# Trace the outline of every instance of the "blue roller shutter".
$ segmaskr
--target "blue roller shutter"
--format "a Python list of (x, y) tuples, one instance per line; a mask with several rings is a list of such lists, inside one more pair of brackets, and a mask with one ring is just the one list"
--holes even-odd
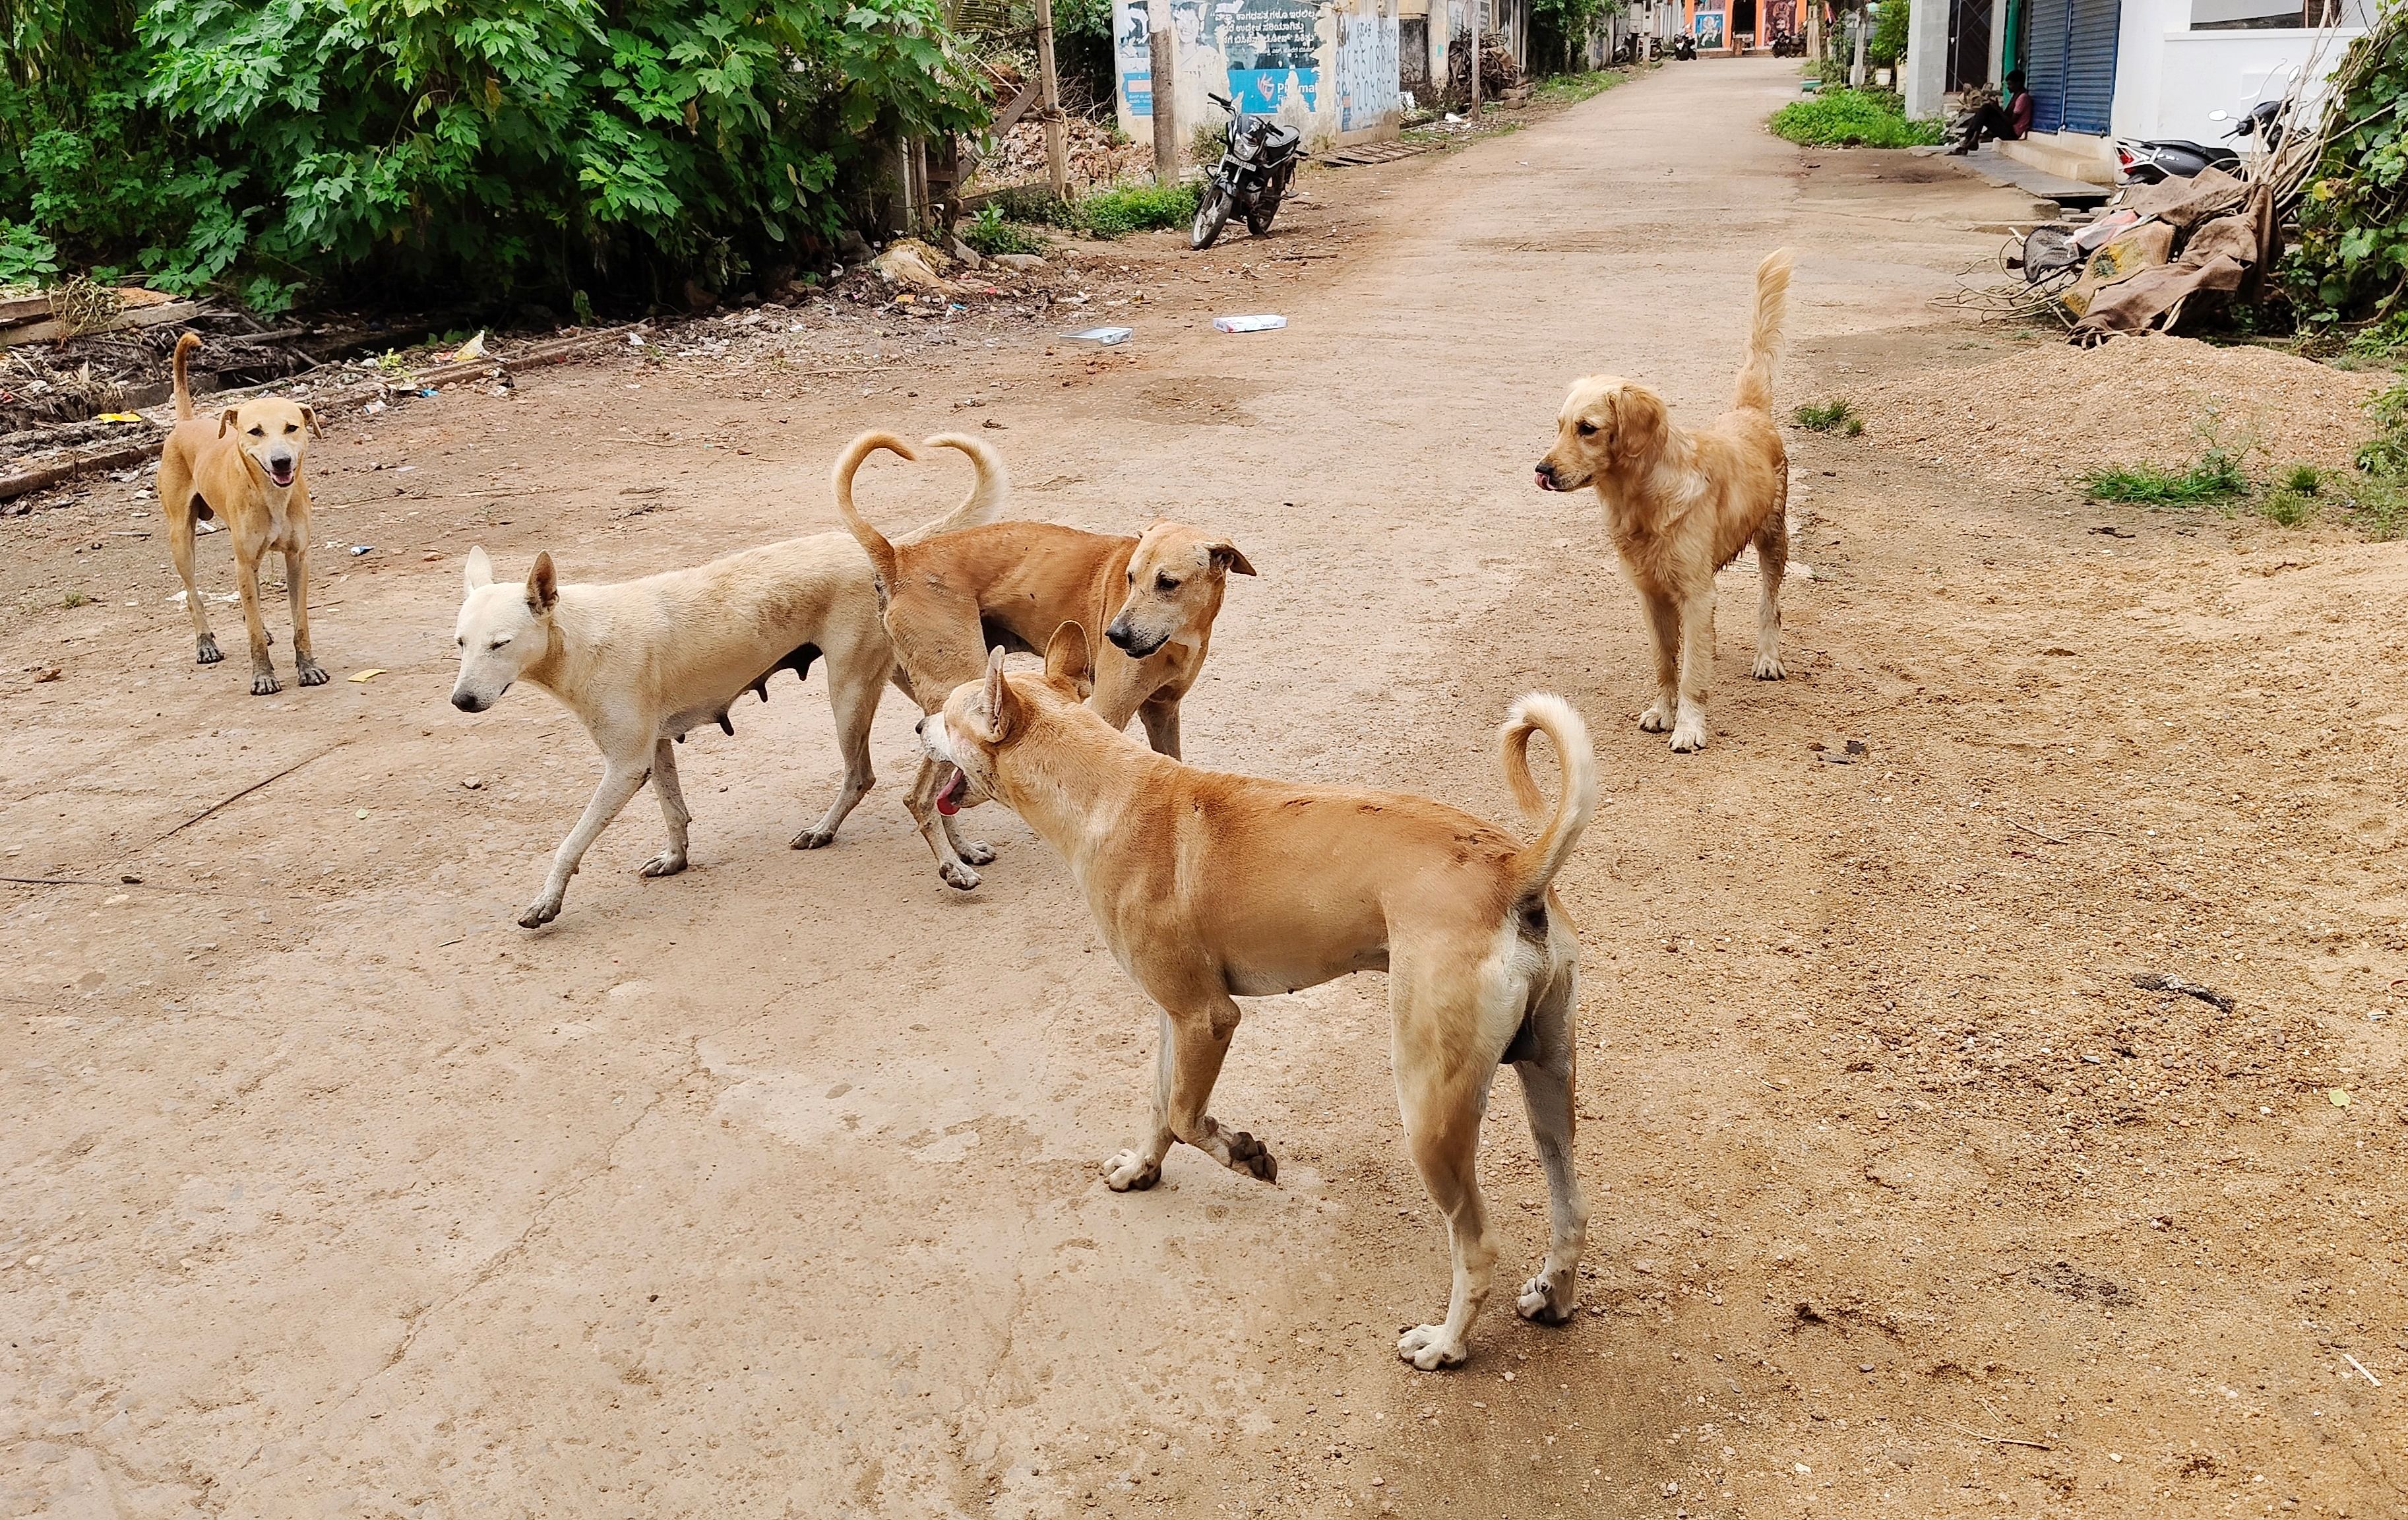
[(2120, 26), (2120, 0), (2032, 0), (2026, 66), (2027, 81), (2034, 99), (2033, 130), (2039, 132), (2069, 131), (2103, 135), (2109, 131)]
[(2064, 129), (2104, 136), (2109, 131), (2116, 66), (2120, 21), (2120, 0), (2071, 0), (2067, 75), (2062, 111)]
[(2026, 68), (2028, 87), (2033, 97), (2032, 131), (2053, 133), (2063, 127), (2071, 0), (2033, 0), (2030, 10)]

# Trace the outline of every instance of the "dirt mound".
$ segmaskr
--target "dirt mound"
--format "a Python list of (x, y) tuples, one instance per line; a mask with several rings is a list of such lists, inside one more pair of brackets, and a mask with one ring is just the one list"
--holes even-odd
[(2120, 339), (2089, 351), (2060, 344), (2038, 345), (1972, 367), (1928, 371), (1871, 387), (1856, 398), (1870, 434), (1918, 457), (2006, 478), (2058, 479), (2095, 467), (2144, 462), (2182, 466), (2198, 457), (2210, 433), (2228, 449), (2257, 448), (2250, 466), (2303, 462), (2340, 467), (2372, 430), (2362, 405), (2382, 384), (2379, 376), (2345, 372), (2263, 348), (2214, 346), (2186, 338), (2151, 336)]

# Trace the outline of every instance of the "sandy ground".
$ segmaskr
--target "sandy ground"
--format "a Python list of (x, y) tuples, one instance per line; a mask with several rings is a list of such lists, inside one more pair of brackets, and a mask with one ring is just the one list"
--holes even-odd
[[(1646, 660), (1592, 503), (1529, 486), (1565, 379), (1592, 366), (1648, 376), (1692, 417), (1726, 396), (1755, 259), (1798, 249), (1789, 397), (1993, 361), (2013, 339), (1942, 323), (1927, 304), (2025, 205), (1928, 160), (1796, 151), (1756, 130), (1794, 72), (1769, 61), (1677, 66), (1462, 154), (1311, 178), (1292, 222), (1202, 257), (1140, 240), (1092, 293), (1133, 314), (1138, 341), (1102, 355), (1030, 332), (868, 378), (629, 357), (343, 423), (314, 457), (325, 538), (377, 552), (322, 554), (317, 630), (334, 685), (251, 699), (239, 661), (195, 668), (164, 552), (129, 484), (7, 527), (5, 873), (0, 914), (0, 1513), (70, 1516), (1424, 1515), (1537, 1517), (2400, 1514), (2408, 1504), (2401, 854), (2408, 589), (2398, 549), (2219, 517), (2086, 507), (2048, 473), (1799, 436), (1800, 536), (1785, 684), (1745, 680), (1746, 575), (1730, 571), (1712, 749), (1686, 758), (1634, 729)], [(695, 867), (639, 881), (660, 825), (642, 797), (601, 840), (548, 931), (510, 924), (598, 769), (573, 721), (531, 689), (472, 720), (445, 705), (462, 555), (480, 541), (511, 572), (549, 547), (570, 580), (630, 575), (832, 523), (822, 471), (853, 431), (996, 421), (1030, 514), (1119, 529), (1168, 512), (1228, 530), (1262, 574), (1234, 586), (1184, 729), (1192, 761), (1414, 789), (1507, 819), (1488, 736), (1514, 693), (1562, 690), (1596, 725), (1608, 798), (1561, 882), (1584, 939), (1579, 1158), (1596, 1205), (1583, 1314), (1546, 1330), (1493, 1301), (1460, 1371), (1415, 1374), (1391, 1344), (1443, 1299), (1444, 1243), (1398, 1143), (1379, 976), (1252, 1003), (1215, 1109), (1279, 1153), (1276, 1187), (1176, 1153), (1154, 1193), (1109, 1194), (1096, 1163), (1134, 1135), (1153, 1062), (1153, 1017), (1097, 942), (1061, 864), (996, 808), (970, 816), (1000, 854), (975, 896), (942, 888), (899, 808), (910, 715), (890, 699), (876, 738), (884, 782), (829, 852), (785, 849), (838, 774), (819, 680), (687, 745)], [(1511, 1277), (1541, 1249), (1543, 1196), (1510, 1081), (1498, 1086), (1485, 1168)], [(958, 480), (888, 466), (867, 478), (867, 509), (898, 523), (948, 499)], [(1283, 335), (1218, 337), (1211, 314), (1284, 311)], [(2132, 986), (2152, 972), (2221, 988), (2233, 1009)]]

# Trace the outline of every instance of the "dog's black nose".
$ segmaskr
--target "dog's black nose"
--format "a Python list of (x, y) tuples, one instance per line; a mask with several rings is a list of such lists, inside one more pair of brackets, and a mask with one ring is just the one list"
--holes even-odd
[(924, 735), (925, 718), (924, 714), (922, 719), (915, 722), (913, 727), (915, 735)]
[(455, 692), (451, 698), (452, 705), (461, 711), (473, 713), (481, 710), (482, 705), (474, 694)]
[(1105, 635), (1106, 638), (1116, 647), (1125, 651), (1129, 648), (1133, 637), (1130, 629), (1124, 622), (1116, 620), (1106, 628)]

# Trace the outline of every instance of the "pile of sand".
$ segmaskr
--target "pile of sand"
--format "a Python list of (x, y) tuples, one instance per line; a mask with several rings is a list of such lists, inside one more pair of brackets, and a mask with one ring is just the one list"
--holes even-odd
[(2088, 351), (2063, 344), (2039, 344), (1975, 366), (1931, 370), (1872, 386), (1853, 395), (1871, 437), (1915, 458), (1968, 473), (2033, 480), (2057, 480), (2092, 468), (2144, 462), (2178, 466), (2198, 458), (2210, 433), (2235, 452), (2255, 446), (2247, 463), (2254, 471), (2296, 461), (2342, 467), (2373, 430), (2362, 406), (2388, 377), (2345, 372), (2260, 347), (2216, 347), (2187, 338), (2145, 336), (2121, 338)]

